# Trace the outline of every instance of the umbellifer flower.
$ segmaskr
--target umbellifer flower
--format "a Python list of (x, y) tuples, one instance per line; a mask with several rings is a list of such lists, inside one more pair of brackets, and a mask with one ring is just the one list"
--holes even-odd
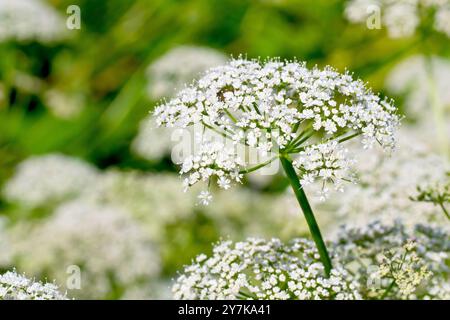
[(67, 300), (68, 298), (63, 294), (59, 292), (58, 288), (55, 284), (36, 282), (23, 276), (18, 274), (14, 271), (10, 271), (0, 275), (0, 300)]
[(60, 154), (47, 154), (47, 155), (31, 157), (20, 163), (17, 168), (16, 173), (7, 183), (3, 191), (4, 195), (9, 201), (20, 203), (31, 208), (42, 206), (76, 197), (85, 189), (91, 186), (95, 182), (98, 177), (98, 173), (95, 167), (79, 159)]
[(392, 225), (382, 224), (376, 221), (363, 228), (344, 228), (334, 243), (334, 254), (339, 258), (339, 262), (357, 278), (363, 298), (368, 299), (441, 299), (448, 294), (448, 283), (450, 275), (448, 265), (450, 254), (450, 240), (449, 233), (439, 228), (418, 224), (411, 230), (399, 221)]
[(173, 287), (174, 295), (176, 299), (274, 299), (286, 300), (291, 299), (299, 300), (322, 299), (359, 299), (357, 283), (353, 281), (351, 276), (343, 269), (338, 267), (331, 271), (331, 276), (327, 278), (317, 250), (311, 241), (304, 239), (296, 239), (288, 244), (283, 244), (279, 239), (266, 240), (251, 238), (246, 241), (234, 243), (230, 241), (223, 241), (215, 246), (211, 257), (201, 254), (193, 261), (192, 265), (186, 267), (183, 274), (179, 277)]
[(37, 0), (0, 0), (0, 42), (10, 40), (25, 41), (34, 40), (45, 43), (57, 41), (67, 36), (65, 22), (64, 18), (52, 7), (48, 5), (45, 1)]
[(22, 223), (10, 231), (13, 260), (23, 270), (30, 274), (47, 276), (62, 285), (66, 283), (67, 277), (67, 267), (74, 265), (79, 266), (82, 276), (82, 290), (67, 287), (71, 294), (78, 298), (88, 299), (105, 297), (116, 288), (122, 288), (117, 294), (119, 298), (129, 290), (138, 288), (157, 276), (160, 270), (159, 255), (143, 228), (132, 218), (128, 212), (113, 206), (93, 204), (80, 200), (76, 200), (64, 204), (57, 208), (53, 215), (37, 224)]
[[(327, 273), (332, 268), (317, 225), (302, 186), (318, 179), (323, 181), (323, 194), (325, 199), (328, 182), (340, 189), (343, 180), (351, 180), (350, 169), (352, 162), (347, 155), (347, 150), (340, 145), (353, 137), (360, 136), (364, 148), (371, 148), (377, 141), (385, 150), (391, 150), (395, 145), (394, 132), (399, 122), (394, 106), (389, 102), (372, 93), (361, 80), (354, 80), (349, 73), (341, 74), (330, 67), (308, 69), (304, 62), (269, 60), (263, 63), (257, 60), (236, 59), (223, 66), (211, 69), (195, 83), (177, 94), (175, 98), (157, 107), (155, 111), (158, 126), (187, 128), (193, 126), (200, 126), (202, 132), (196, 136), (198, 143), (197, 151), (183, 160), (181, 173), (185, 175), (185, 186), (191, 186), (200, 181), (217, 181), (220, 188), (228, 189), (231, 183), (239, 183), (243, 175), (267, 166), (276, 159), (280, 160), (302, 208), (325, 264)], [(263, 160), (253, 166), (237, 149), (242, 146), (258, 152)], [(223, 140), (205, 138), (201, 133), (209, 131), (214, 133)]]

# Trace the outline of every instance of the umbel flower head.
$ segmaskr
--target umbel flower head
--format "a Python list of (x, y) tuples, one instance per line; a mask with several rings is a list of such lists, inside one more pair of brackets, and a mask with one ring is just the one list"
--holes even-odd
[(376, 142), (386, 149), (392, 149), (394, 145), (394, 131), (400, 121), (390, 101), (384, 100), (370, 91), (362, 81), (353, 79), (349, 73), (342, 74), (329, 67), (308, 69), (304, 62), (271, 60), (264, 62), (256, 60), (236, 59), (223, 66), (211, 69), (199, 80), (179, 93), (175, 98), (157, 107), (155, 111), (158, 126), (187, 128), (198, 124), (203, 130), (212, 132), (221, 137), (223, 141), (212, 140), (200, 135), (197, 152), (185, 158), (180, 172), (186, 175), (186, 185), (190, 186), (200, 181), (209, 181), (213, 178), (217, 179), (219, 187), (227, 189), (232, 182), (240, 182), (244, 174), (265, 166), (276, 158), (272, 158), (253, 167), (235, 151), (237, 144), (266, 155), (276, 153), (288, 158), (298, 156), (294, 163), (304, 185), (319, 179), (340, 186), (342, 180), (350, 179), (349, 170), (350, 162), (346, 150), (340, 143), (360, 134), (364, 148), (370, 148)]
[(67, 300), (68, 298), (63, 294), (59, 292), (58, 288), (55, 284), (36, 282), (23, 276), (18, 274), (14, 271), (10, 271), (0, 275), (0, 300)]
[(286, 245), (276, 238), (269, 241), (253, 238), (244, 241), (235, 243), (229, 241), (223, 241), (215, 246), (211, 258), (201, 253), (191, 265), (186, 267), (183, 274), (179, 277), (173, 287), (175, 299), (271, 299), (284, 300), (291, 299), (298, 300), (321, 299), (359, 299), (357, 284), (345, 270), (340, 268), (333, 269), (329, 278), (325, 276), (323, 265), (320, 263), (319, 254), (311, 241), (304, 239), (295, 239)]
[(32, 225), (25, 223), (17, 225), (15, 229), (10, 229), (11, 245), (12, 254), (15, 265), (30, 274), (47, 276), (63, 284), (67, 281), (67, 266), (75, 265), (79, 266), (82, 276), (82, 290), (67, 288), (74, 297), (88, 299), (105, 297), (116, 288), (121, 288), (117, 295), (126, 294), (128, 290), (136, 289), (145, 284), (159, 274), (160, 266), (158, 253), (143, 228), (125, 211), (112, 206), (103, 206), (80, 200), (76, 200), (64, 204), (57, 208), (53, 215), (39, 223)]
[(60, 154), (47, 154), (47, 155), (31, 157), (25, 160), (18, 165), (15, 175), (7, 183), (3, 191), (5, 198), (10, 201), (20, 203), (25, 206), (32, 208), (46, 205), (75, 197), (95, 182), (98, 176), (96, 168), (81, 160)]
[(45, 1), (37, 0), (0, 0), (0, 42), (11, 40), (24, 41), (35, 40), (39, 42), (47, 43), (60, 40), (67, 36), (65, 22), (64, 18), (52, 7), (48, 5)]
[(375, 221), (363, 228), (343, 228), (334, 245), (334, 253), (345, 268), (354, 274), (359, 283), (363, 298), (374, 299), (442, 299), (449, 294), (448, 285), (450, 278), (449, 260), (450, 256), (450, 234), (444, 230), (434, 227), (417, 224), (411, 232), (400, 220), (390, 225)]
[[(171, 100), (157, 107), (155, 111), (158, 126), (187, 128), (193, 126), (200, 126), (201, 132), (197, 132), (197, 151), (186, 157), (182, 163), (181, 174), (185, 175), (185, 186), (189, 187), (200, 181), (210, 182), (215, 179), (220, 188), (228, 189), (233, 182), (240, 182), (244, 174), (265, 167), (278, 157), (304, 214), (328, 275), (331, 270), (331, 262), (318, 226), (302, 186), (318, 180), (323, 181), (322, 198), (326, 197), (328, 188), (326, 184), (331, 183), (340, 190), (343, 181), (352, 179), (349, 166), (354, 162), (348, 159), (346, 149), (340, 144), (359, 135), (365, 148), (371, 148), (376, 142), (389, 151), (394, 147), (394, 132), (399, 122), (394, 105), (372, 93), (361, 80), (354, 80), (349, 73), (341, 74), (330, 67), (308, 69), (304, 62), (272, 60), (264, 62), (257, 60), (236, 59), (223, 66), (211, 69), (199, 80), (179, 93)], [(241, 146), (260, 155), (261, 160), (254, 164), (240, 156)], [(212, 197), (205, 191), (199, 195), (202, 202), (207, 205)], [(213, 132), (210, 138), (206, 137), (206, 132)]]

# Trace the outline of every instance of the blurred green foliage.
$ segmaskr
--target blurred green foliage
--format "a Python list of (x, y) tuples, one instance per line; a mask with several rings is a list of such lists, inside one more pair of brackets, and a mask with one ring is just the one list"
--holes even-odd
[[(82, 158), (101, 168), (116, 167), (149, 171), (177, 171), (169, 159), (156, 163), (146, 161), (130, 152), (130, 144), (137, 132), (140, 121), (150, 112), (158, 101), (150, 101), (146, 93), (147, 80), (144, 72), (148, 65), (169, 50), (181, 45), (198, 45), (214, 48), (230, 56), (242, 55), (252, 58), (280, 57), (307, 61), (308, 65), (331, 65), (342, 71), (348, 70), (368, 82), (375, 91), (384, 92), (384, 78), (389, 69), (403, 58), (418, 53), (431, 52), (440, 56), (450, 57), (450, 45), (446, 36), (422, 30), (411, 38), (391, 40), (387, 36), (385, 30), (369, 30), (363, 26), (350, 24), (344, 17), (345, 0), (48, 0), (65, 18), (67, 6), (75, 4), (81, 8), (81, 30), (68, 30), (69, 38), (63, 41), (47, 44), (31, 41), (23, 42), (9, 41), (0, 43), (0, 187), (12, 175), (17, 164), (32, 155), (58, 152)], [(210, 242), (216, 241), (219, 227), (200, 213), (166, 227), (168, 241), (161, 249), (165, 276), (173, 275), (176, 270), (199, 252), (210, 252)], [(51, 112), (46, 96), (49, 91), (57, 91), (81, 104), (81, 111), (69, 117), (60, 117)], [(263, 189), (269, 193), (279, 192), (286, 187), (286, 180), (276, 177), (273, 183)], [(27, 219), (43, 216), (42, 212), (23, 213)], [(0, 210), (6, 207), (0, 198)], [(18, 220), (25, 218), (19, 215), (11, 218)], [(111, 298), (121, 295), (112, 291)]]
[[(0, 109), (0, 179), (4, 180), (18, 161), (30, 155), (58, 151), (82, 157), (102, 167), (114, 165), (152, 170), (151, 165), (132, 156), (129, 151), (129, 144), (137, 129), (138, 122), (151, 110), (154, 103), (146, 99), (144, 70), (149, 63), (169, 49), (182, 44), (194, 44), (212, 47), (234, 56), (296, 58), (320, 65), (330, 64), (341, 70), (348, 69), (368, 81), (376, 89), (382, 89), (383, 75), (399, 57), (421, 50), (424, 41), (419, 34), (414, 38), (394, 41), (387, 38), (384, 30), (368, 30), (358, 25), (350, 25), (343, 16), (344, 2), (337, 0), (272, 0), (192, 0), (188, 1), (172, 0), (94, 1), (52, 0), (63, 16), (68, 5), (77, 4), (81, 9), (82, 29), (69, 31), (71, 37), (62, 43), (46, 45), (35, 42), (17, 43), (11, 41), (0, 45), (0, 71), (4, 94)], [(60, 119), (50, 113), (42, 97), (43, 91), (55, 88), (68, 95), (80, 97), (84, 107), (81, 113), (71, 119)], [(448, 55), (449, 49), (447, 38), (429, 39), (434, 49), (442, 55)], [(17, 74), (26, 75), (34, 85), (33, 89), (17, 85)]]

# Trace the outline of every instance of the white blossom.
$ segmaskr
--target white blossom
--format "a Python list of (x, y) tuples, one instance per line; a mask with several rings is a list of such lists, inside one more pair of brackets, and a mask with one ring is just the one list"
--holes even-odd
[(412, 229), (405, 227), (402, 223), (384, 224), (376, 221), (360, 228), (343, 228), (334, 243), (333, 252), (342, 264), (356, 275), (360, 284), (361, 292), (364, 298), (410, 299), (435, 298), (440, 299), (440, 288), (436, 287), (436, 283), (447, 283), (450, 279), (450, 271), (448, 263), (450, 256), (450, 237), (449, 233), (437, 227), (432, 227), (418, 224)]
[(0, 0), (0, 42), (12, 39), (12, 40), (23, 41), (35, 40), (46, 43), (60, 40), (66, 36), (66, 28), (65, 21), (55, 9), (40, 0)]
[[(404, 126), (398, 133), (398, 144), (396, 152), (386, 159), (381, 152), (363, 153), (358, 155), (359, 161), (355, 165), (357, 184), (348, 184), (344, 193), (330, 195), (326, 203), (322, 203), (313, 198), (313, 205), (321, 215), (321, 226), (331, 235), (339, 225), (343, 224), (362, 227), (374, 218), (388, 224), (400, 218), (408, 226), (413, 226), (418, 223), (426, 223), (440, 225), (445, 228), (448, 224), (440, 209), (432, 203), (420, 202), (415, 202), (410, 198), (417, 195), (417, 186), (422, 186), (442, 180), (450, 170), (450, 164), (443, 158), (433, 152), (430, 147), (421, 140), (422, 134), (418, 135), (410, 128)], [(286, 195), (285, 203), (276, 211), (285, 216), (290, 207), (295, 208), (291, 195)], [(322, 184), (309, 186), (312, 192), (316, 192), (322, 188)], [(297, 215), (296, 211), (290, 215)]]
[[(186, 176), (184, 183), (186, 187), (192, 186), (193, 185), (200, 181), (209, 181), (213, 176), (218, 177), (220, 183), (218, 185), (224, 189), (228, 189), (229, 187), (230, 181), (241, 182), (242, 174), (239, 172), (243, 162), (235, 153), (234, 149), (228, 148), (221, 142), (208, 141), (200, 144), (200, 148), (197, 154), (189, 156), (184, 159), (181, 167), (180, 174), (185, 174)], [(224, 179), (228, 181), (228, 183), (223, 183)]]
[(33, 280), (27, 278), (23, 275), (18, 274), (14, 271), (9, 271), (3, 274), (0, 274), (0, 300), (66, 300), (68, 299), (65, 294), (60, 293), (58, 288), (55, 284), (36, 282)]
[[(391, 103), (379, 97), (366, 88), (362, 81), (355, 80), (347, 73), (341, 74), (329, 67), (322, 70), (316, 68), (308, 69), (303, 62), (270, 60), (265, 63), (254, 60), (236, 59), (226, 65), (209, 70), (205, 75), (194, 84), (182, 91), (173, 99), (157, 107), (155, 111), (156, 120), (159, 126), (185, 128), (198, 125), (222, 135), (225, 141), (231, 141), (233, 146), (244, 146), (255, 149), (259, 152), (269, 154), (276, 152), (295, 154), (306, 148), (310, 150), (317, 149), (321, 143), (314, 143), (312, 139), (321, 137), (328, 141), (340, 142), (360, 134), (364, 148), (370, 148), (376, 142), (388, 150), (392, 149), (395, 141), (393, 135), (399, 120)], [(182, 175), (188, 173), (185, 183), (188, 187), (199, 181), (210, 181), (211, 178), (224, 176), (231, 181), (240, 182), (242, 173), (249, 169), (246, 159), (239, 159), (237, 150), (232, 150), (229, 143), (210, 142), (207, 138), (199, 141), (199, 151), (184, 160), (181, 171)], [(328, 171), (322, 170), (322, 177), (328, 177)], [(340, 177), (344, 170), (333, 172)], [(334, 148), (338, 149), (335, 144), (323, 144)], [(340, 157), (344, 152), (335, 150)], [(347, 161), (340, 159), (341, 166)]]
[(101, 206), (79, 201), (65, 203), (57, 209), (53, 215), (40, 222), (31, 225), (25, 222), (19, 224), (10, 230), (11, 243), (14, 261), (20, 269), (34, 275), (44, 275), (56, 279), (61, 285), (65, 285), (68, 276), (66, 272), (68, 266), (74, 265), (80, 268), (82, 290), (73, 290), (69, 287), (71, 295), (83, 298), (104, 298), (117, 287), (124, 291), (143, 285), (149, 285), (148, 281), (159, 274), (160, 269), (159, 256), (150, 240), (141, 226), (124, 211), (110, 206)]
[[(409, 240), (402, 246), (388, 250), (382, 253), (380, 257), (381, 263), (378, 270), (370, 275), (372, 280), (377, 279), (380, 281), (387, 279), (391, 281), (398, 287), (399, 295), (403, 298), (407, 298), (413, 294), (424, 281), (432, 275), (423, 260), (417, 254), (414, 249), (417, 245), (413, 240)], [(375, 291), (374, 294), (379, 294), (379, 288), (372, 288), (370, 290)]]
[(98, 176), (97, 170), (89, 164), (81, 160), (60, 154), (47, 154), (49, 155), (30, 157), (18, 165), (15, 175), (6, 183), (4, 190), (4, 195), (9, 201), (18, 202), (23, 205), (31, 207), (36, 207), (46, 205), (50, 202), (65, 200), (78, 195), (86, 188), (94, 184)]
[(212, 195), (207, 191), (202, 191), (199, 195), (198, 197), (202, 205), (207, 205), (211, 202), (212, 198)]
[[(317, 179), (322, 179), (324, 183), (330, 181), (334, 183), (336, 189), (342, 190), (341, 184), (343, 180), (351, 180), (351, 167), (354, 162), (347, 156), (348, 150), (344, 148), (336, 141), (316, 145), (307, 148), (303, 151), (299, 152), (299, 157), (292, 163), (296, 168), (301, 171), (301, 182), (303, 186), (307, 186), (312, 183)], [(324, 196), (328, 195), (325, 191)], [(321, 191), (326, 190), (323, 187)]]
[(276, 238), (269, 241), (254, 238), (241, 242), (223, 241), (215, 246), (211, 257), (201, 254), (189, 265), (179, 277), (173, 287), (174, 297), (178, 299), (276, 299), (285, 300), (290, 299), (301, 300), (334, 299), (359, 299), (358, 286), (347, 272), (338, 266), (333, 269), (329, 278), (325, 277), (323, 267), (320, 262), (319, 255), (312, 242), (305, 239), (295, 239), (286, 245)]

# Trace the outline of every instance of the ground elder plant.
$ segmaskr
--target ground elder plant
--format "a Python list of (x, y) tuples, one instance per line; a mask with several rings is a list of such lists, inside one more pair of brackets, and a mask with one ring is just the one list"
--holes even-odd
[[(382, 99), (365, 86), (362, 81), (353, 79), (349, 73), (342, 74), (330, 67), (308, 69), (305, 63), (293, 61), (268, 60), (264, 62), (239, 58), (223, 66), (211, 69), (196, 82), (180, 92), (171, 100), (160, 105), (154, 110), (158, 126), (186, 128), (200, 125), (201, 131), (196, 137), (196, 149), (183, 159), (180, 173), (185, 176), (185, 186), (190, 187), (202, 181), (210, 184), (215, 181), (221, 189), (228, 189), (233, 184), (241, 182), (244, 175), (266, 167), (274, 161), (279, 160), (301, 206), (325, 268), (325, 274), (330, 274), (331, 264), (329, 256), (303, 187), (316, 181), (322, 182), (321, 197), (326, 198), (330, 186), (342, 192), (343, 181), (352, 181), (351, 166), (353, 162), (343, 142), (359, 136), (364, 148), (369, 149), (377, 143), (385, 150), (392, 150), (395, 144), (394, 133), (400, 120), (390, 100)], [(254, 150), (264, 159), (257, 163), (251, 163), (237, 151), (238, 146)], [(208, 190), (200, 194), (201, 203), (208, 204), (212, 198)], [(211, 131), (222, 138), (221, 140), (206, 138), (201, 132)]]
[(345, 270), (339, 267), (334, 267), (328, 278), (320, 261), (320, 256), (312, 241), (305, 239), (295, 239), (286, 245), (276, 238), (269, 241), (255, 238), (251, 238), (242, 242), (223, 241), (215, 246), (211, 258), (203, 254), (196, 257), (192, 264), (186, 267), (183, 274), (179, 277), (173, 287), (174, 297), (178, 299), (244, 299), (296, 300), (329, 299), (359, 299), (357, 284)]

